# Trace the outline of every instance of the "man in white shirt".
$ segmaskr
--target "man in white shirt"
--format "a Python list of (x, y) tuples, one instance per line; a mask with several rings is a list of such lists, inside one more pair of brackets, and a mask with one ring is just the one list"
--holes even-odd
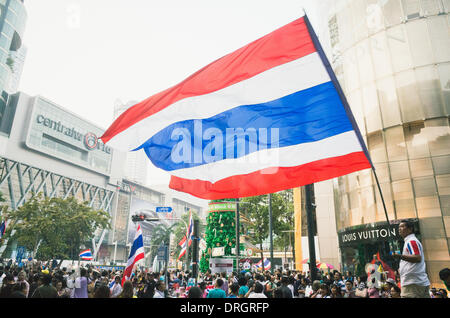
[(424, 254), (422, 244), (416, 237), (413, 232), (414, 228), (413, 224), (407, 220), (402, 220), (399, 225), (399, 234), (404, 240), (404, 246), (402, 254), (393, 253), (394, 258), (400, 259), (399, 271), (401, 284), (401, 298), (430, 298), (429, 290), (430, 284), (426, 271), (426, 266), (424, 260)]
[(263, 285), (259, 282), (256, 282), (252, 288), (251, 287), (248, 293), (248, 297), (246, 298), (267, 298), (267, 296), (263, 293), (264, 289)]
[(114, 285), (110, 288), (111, 294), (111, 298), (117, 298), (120, 294), (122, 291), (121, 281), (120, 276), (115, 276), (115, 278)]
[(163, 281), (159, 280), (157, 283), (155, 288), (155, 292), (153, 298), (166, 298), (165, 295), (165, 283)]

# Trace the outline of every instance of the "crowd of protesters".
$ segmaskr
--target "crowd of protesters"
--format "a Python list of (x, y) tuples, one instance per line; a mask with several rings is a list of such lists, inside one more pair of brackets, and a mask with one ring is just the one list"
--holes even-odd
[[(383, 278), (379, 281), (370, 281), (364, 276), (357, 277), (348, 272), (343, 274), (337, 271), (326, 273), (320, 272), (313, 281), (308, 273), (285, 270), (280, 270), (261, 272), (240, 272), (213, 274), (208, 270), (206, 274), (199, 275), (196, 280), (190, 272), (178, 271), (168, 271), (167, 274), (150, 272), (144, 269), (137, 269), (133, 272), (131, 280), (122, 281), (122, 271), (103, 270), (93, 266), (67, 268), (52, 264), (33, 263), (22, 267), (12, 264), (0, 266), (0, 298), (400, 298), (400, 288), (398, 279)], [(447, 298), (447, 290), (431, 288), (430, 293), (430, 298)]]

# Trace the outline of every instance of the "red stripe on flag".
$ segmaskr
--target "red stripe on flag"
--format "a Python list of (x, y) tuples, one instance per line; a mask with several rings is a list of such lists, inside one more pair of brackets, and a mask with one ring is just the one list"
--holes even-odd
[(413, 249), (414, 255), (420, 255), (420, 251), (419, 249), (416, 241), (412, 240), (411, 242), (410, 240), (410, 243)]
[(128, 277), (128, 279), (131, 277), (131, 274), (135, 265), (139, 260), (144, 259), (144, 255), (145, 254), (141, 253), (137, 255), (136, 256), (133, 263), (128, 267), (125, 270), (123, 274), (122, 281), (121, 283), (123, 287), (124, 282), (127, 280), (126, 277)]
[(186, 236), (184, 236), (180, 242), (178, 244), (179, 246), (183, 246), (183, 244), (184, 244), (186, 240)]
[(261, 174), (261, 170), (245, 175), (236, 175), (218, 181), (214, 184), (210, 182), (201, 180), (190, 180), (172, 176), (169, 187), (176, 190), (189, 193), (197, 197), (205, 199), (212, 200), (227, 198), (236, 198), (261, 195), (264, 194), (277, 192), (286, 189), (293, 188), (326, 180), (371, 167), (369, 162), (363, 152), (357, 152), (342, 156), (325, 159), (294, 167), (284, 167), (278, 168), (278, 171), (272, 174)]
[(183, 250), (182, 249), (178, 258), (179, 261), (184, 255), (185, 255), (186, 251), (185, 247)]
[(287, 63), (316, 52), (315, 48), (303, 17), (302, 17), (247, 45), (242, 48), (219, 59), (193, 74), (182, 82), (173, 87), (154, 95), (130, 108), (114, 121), (100, 139), (105, 143), (115, 136), (129, 127), (178, 101), (189, 97), (207, 94), (224, 88), (250, 78), (274, 67)]

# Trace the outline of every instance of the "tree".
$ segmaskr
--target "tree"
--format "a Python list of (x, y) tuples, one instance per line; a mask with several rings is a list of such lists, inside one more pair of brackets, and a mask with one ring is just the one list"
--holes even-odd
[(276, 193), (272, 194), (272, 207), (274, 239), (274, 247), (286, 250), (290, 245), (292, 247), (293, 257), (295, 260), (295, 247), (294, 240), (295, 236), (293, 231), (294, 229), (294, 219), (295, 221), (294, 213), (293, 192), (291, 188), (290, 190), (283, 191)]
[(110, 216), (106, 211), (96, 210), (88, 206), (88, 202), (79, 203), (73, 196), (66, 199), (42, 197), (42, 193), (34, 196), (15, 211), (7, 211), (6, 216), (11, 222), (11, 226), (8, 227), (6, 235), (11, 236), (11, 231), (16, 230), (13, 238), (17, 240), (18, 244), (24, 246), (29, 250), (35, 251), (39, 244), (39, 250), (33, 255), (35, 258), (44, 259), (56, 258), (65, 259), (69, 258), (74, 259), (78, 258), (78, 254), (81, 243), (87, 242), (93, 237), (97, 229), (110, 229)]
[(242, 204), (242, 208), (241, 209), (243, 213), (250, 222), (248, 228), (251, 234), (251, 244), (259, 244), (261, 252), (261, 261), (264, 265), (263, 248), (262, 244), (264, 240), (268, 237), (269, 231), (269, 225), (268, 202), (267, 195), (262, 195), (260, 196), (250, 197), (242, 199), (242, 202), (246, 202), (246, 204)]
[(150, 252), (151, 254), (153, 259), (156, 254), (158, 249), (162, 243), (166, 244), (166, 246), (169, 242), (172, 231), (176, 224), (169, 226), (160, 223), (153, 228), (152, 235), (152, 239), (151, 237), (152, 243)]

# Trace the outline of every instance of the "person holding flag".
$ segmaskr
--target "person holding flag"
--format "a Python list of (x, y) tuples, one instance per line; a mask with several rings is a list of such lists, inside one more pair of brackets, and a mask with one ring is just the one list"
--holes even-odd
[(82, 251), (79, 255), (79, 256), (82, 260), (86, 260), (89, 261), (93, 260), (93, 256), (92, 253), (90, 249), (89, 249)]
[(138, 224), (133, 244), (131, 248), (130, 253), (128, 260), (127, 265), (124, 271), (122, 279), (122, 286), (125, 281), (130, 279), (132, 277), (132, 273), (133, 269), (137, 262), (145, 258), (143, 242), (143, 237), (142, 230), (139, 224)]

